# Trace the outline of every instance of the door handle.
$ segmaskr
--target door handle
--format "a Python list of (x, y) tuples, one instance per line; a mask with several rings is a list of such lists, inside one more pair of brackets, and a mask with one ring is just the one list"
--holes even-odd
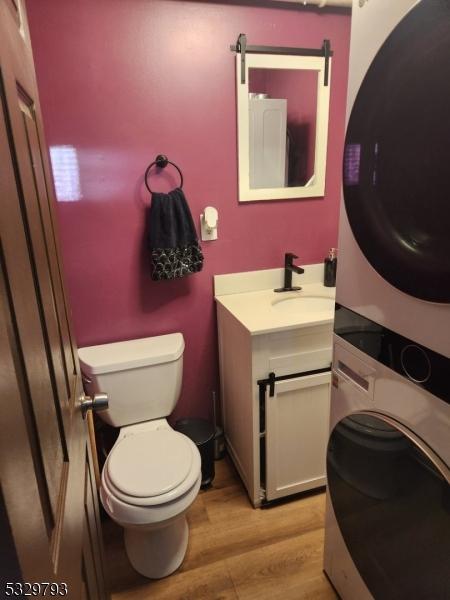
[(108, 409), (109, 402), (109, 398), (106, 393), (102, 393), (96, 394), (92, 397), (87, 396), (83, 393), (80, 397), (80, 409), (84, 420), (86, 417), (87, 411), (90, 410), (96, 412)]

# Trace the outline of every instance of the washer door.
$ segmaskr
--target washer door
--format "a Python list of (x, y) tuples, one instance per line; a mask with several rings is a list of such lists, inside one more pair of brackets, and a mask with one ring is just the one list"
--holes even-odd
[(371, 413), (361, 413), (346, 418), (339, 422), (332, 432), (327, 453), (327, 470), (329, 493), (338, 525), (352, 559), (367, 587), (374, 598), (386, 600), (450, 599), (450, 499), (449, 470), (420, 439), (392, 419)]
[(366, 258), (381, 276), (394, 286), (410, 295), (433, 302), (450, 303), (450, 12), (450, 3), (446, 0), (422, 0), (406, 16), (388, 38), (371, 65), (358, 93), (350, 118), (345, 143), (344, 174), (344, 198), (348, 219), (356, 240)]

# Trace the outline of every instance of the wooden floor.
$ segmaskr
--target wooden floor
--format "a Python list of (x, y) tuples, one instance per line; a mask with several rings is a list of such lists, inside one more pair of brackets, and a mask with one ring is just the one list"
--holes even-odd
[(129, 564), (123, 548), (122, 530), (109, 520), (104, 527), (107, 565), (113, 600), (178, 600), (229, 600), (233, 599), (246, 600), (281, 600), (337, 599), (336, 595), (322, 572), (322, 555), (325, 494), (318, 494), (266, 509), (253, 509), (243, 487), (228, 459), (216, 462), (216, 476), (212, 488), (201, 492), (188, 513), (190, 537), (186, 558), (179, 570), (166, 579), (154, 581), (145, 578), (136, 573)]

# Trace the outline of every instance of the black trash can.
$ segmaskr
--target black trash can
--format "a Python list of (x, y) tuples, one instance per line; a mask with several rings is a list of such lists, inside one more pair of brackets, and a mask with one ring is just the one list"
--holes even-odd
[(202, 480), (201, 487), (204, 488), (210, 486), (215, 476), (214, 459), (214, 438), (215, 432), (214, 427), (211, 423), (204, 419), (196, 418), (187, 418), (176, 421), (175, 425), (175, 429), (188, 437), (195, 443), (199, 450), (201, 457), (201, 462)]

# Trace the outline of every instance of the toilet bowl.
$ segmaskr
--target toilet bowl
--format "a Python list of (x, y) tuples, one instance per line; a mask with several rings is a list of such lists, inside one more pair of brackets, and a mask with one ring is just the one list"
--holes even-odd
[(99, 414), (111, 425), (120, 427), (120, 433), (106, 460), (102, 471), (100, 495), (101, 501), (108, 515), (124, 528), (125, 549), (132, 566), (140, 573), (150, 578), (160, 578), (169, 575), (181, 565), (188, 546), (188, 529), (186, 513), (198, 494), (201, 482), (201, 459), (196, 445), (186, 436), (172, 429), (165, 418), (173, 410), (180, 392), (184, 341), (180, 333), (80, 349), (79, 353), (88, 393), (95, 393), (101, 390), (109, 395), (109, 410)]
[[(167, 576), (179, 567), (186, 552), (188, 540), (188, 528), (185, 514), (199, 492), (201, 480), (200, 456), (196, 446), (190, 439), (174, 431), (165, 423), (161, 428), (134, 431), (132, 426), (128, 427), (125, 435), (121, 434), (108, 456), (102, 472), (101, 501), (110, 517), (125, 528), (125, 546), (130, 562), (137, 571), (150, 578), (159, 578)], [(147, 460), (149, 456), (155, 457), (152, 461)]]

